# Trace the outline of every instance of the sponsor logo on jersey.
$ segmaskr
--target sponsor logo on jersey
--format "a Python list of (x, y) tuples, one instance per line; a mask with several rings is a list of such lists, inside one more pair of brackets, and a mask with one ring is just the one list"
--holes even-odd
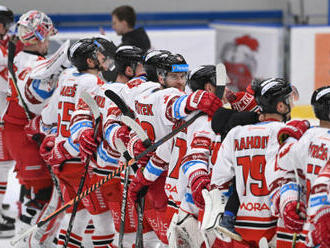
[(171, 193), (178, 193), (176, 185), (175, 184), (172, 188), (172, 185), (168, 183), (166, 183), (165, 186), (165, 190)]
[(152, 108), (153, 104), (146, 104), (140, 103), (137, 101), (135, 101), (135, 109), (138, 114), (149, 116), (154, 116)]
[(244, 203), (244, 202), (240, 205), (240, 209), (250, 211), (261, 211), (265, 210), (270, 211), (270, 209), (266, 203), (262, 203), (250, 202)]
[(267, 146), (269, 138), (269, 136), (249, 136), (247, 137), (243, 137), (240, 139), (235, 139), (234, 142), (234, 147), (235, 151), (238, 151), (250, 149), (265, 149)]

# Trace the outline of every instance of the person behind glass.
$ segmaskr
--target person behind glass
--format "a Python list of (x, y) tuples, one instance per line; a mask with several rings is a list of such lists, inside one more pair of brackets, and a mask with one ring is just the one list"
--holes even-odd
[(135, 28), (136, 19), (136, 15), (135, 11), (132, 7), (127, 5), (123, 5), (116, 8), (112, 11), (112, 27), (118, 35), (122, 36), (122, 44), (127, 45), (133, 45), (140, 48), (145, 52), (151, 47), (150, 40), (148, 36), (143, 27)]

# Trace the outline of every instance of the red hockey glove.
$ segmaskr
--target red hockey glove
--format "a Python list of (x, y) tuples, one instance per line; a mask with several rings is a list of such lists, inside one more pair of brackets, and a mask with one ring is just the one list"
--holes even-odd
[(51, 134), (46, 136), (40, 146), (40, 154), (44, 161), (47, 161), (51, 155), (52, 149), (53, 149), (55, 145), (55, 140), (56, 136), (55, 134)]
[[(127, 148), (128, 151), (131, 156), (131, 157), (135, 157), (141, 153), (146, 150), (146, 148), (136, 134), (134, 133), (135, 134), (131, 135), (131, 138), (128, 143)], [(148, 154), (138, 160), (138, 163), (143, 167), (145, 167), (148, 162), (150, 158), (153, 154), (153, 152), (149, 152)]]
[(300, 202), (299, 213), (299, 215), (296, 210), (297, 205), (297, 201), (291, 201), (287, 203), (284, 209), (283, 215), (283, 219), (285, 227), (294, 232), (300, 232), (302, 229), (304, 224), (304, 220), (299, 216), (306, 216), (306, 210), (304, 202)]
[(128, 194), (128, 198), (130, 202), (134, 205), (138, 198), (139, 197), (141, 197), (145, 195), (147, 191), (147, 187), (153, 183), (153, 182), (146, 179), (145, 178), (141, 169), (140, 168), (137, 172), (136, 176), (129, 185)]
[(207, 115), (211, 116), (215, 113), (218, 108), (222, 107), (222, 101), (214, 94), (213, 93), (202, 90), (197, 90), (189, 95), (187, 101), (186, 110), (190, 111), (199, 110), (206, 113)]
[(321, 245), (321, 247), (330, 247), (330, 208), (328, 207), (323, 207), (317, 214), (313, 219), (315, 230), (313, 230), (311, 236), (312, 234), (313, 243), (316, 245)]
[(87, 156), (91, 156), (96, 152), (98, 145), (98, 143), (99, 141), (100, 143), (100, 138), (98, 138), (98, 141), (95, 141), (94, 137), (94, 129), (90, 128), (86, 128), (88, 129), (83, 130), (79, 136), (78, 141), (80, 145), (80, 156), (83, 161), (85, 161), (87, 157)]
[(114, 135), (115, 138), (122, 140), (125, 146), (127, 146), (130, 139), (130, 135), (129, 137), (130, 132), (129, 128), (125, 125), (121, 125), (123, 126), (119, 126), (121, 127), (117, 129)]
[(45, 156), (44, 161), (45, 159), (45, 162), (51, 165), (59, 165), (65, 161), (73, 158), (73, 156), (65, 149), (63, 145), (64, 145), (65, 141), (62, 141), (56, 144), (55, 145), (49, 154), (49, 156)]
[(256, 111), (259, 109), (254, 97), (254, 96), (246, 92), (236, 92), (236, 93), (229, 90), (228, 89), (225, 96), (231, 105), (232, 109), (236, 110), (240, 112), (245, 111)]
[(192, 193), (192, 195), (194, 202), (196, 206), (202, 209), (204, 209), (205, 204), (204, 199), (202, 194), (202, 190), (206, 188), (206, 189), (210, 190), (210, 176), (208, 172), (203, 169), (199, 169), (195, 171), (189, 176), (189, 182)]
[(26, 135), (30, 141), (33, 141), (40, 142), (39, 144), (41, 143), (45, 136), (44, 134), (40, 132), (40, 125), (41, 117), (40, 115), (35, 117), (31, 120), (29, 122), (24, 128)]
[(310, 125), (310, 123), (306, 120), (301, 120), (303, 121), (298, 120), (295, 120), (288, 122), (285, 127), (281, 128), (278, 133), (278, 136), (277, 136), (279, 144), (282, 145), (284, 142), (288, 137), (292, 137), (298, 140), (299, 140), (304, 133), (309, 129)]

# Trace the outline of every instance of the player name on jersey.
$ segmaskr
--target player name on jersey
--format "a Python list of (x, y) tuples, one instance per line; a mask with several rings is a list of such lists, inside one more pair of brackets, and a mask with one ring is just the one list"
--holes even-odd
[(250, 136), (246, 137), (242, 137), (241, 139), (235, 139), (234, 142), (234, 146), (235, 150), (242, 151), (240, 150), (255, 149), (265, 149), (268, 143), (269, 137), (270, 136)]

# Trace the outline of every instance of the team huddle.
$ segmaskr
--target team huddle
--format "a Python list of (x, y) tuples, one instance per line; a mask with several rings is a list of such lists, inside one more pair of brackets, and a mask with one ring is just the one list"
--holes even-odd
[[(328, 152), (330, 145), (330, 85), (315, 90), (310, 101), (321, 125), (311, 127), (307, 120), (290, 120), (297, 92), (289, 82), (281, 78), (254, 80), (244, 92), (235, 92), (219, 81), (229, 81), (221, 65), (202, 65), (190, 70), (184, 56), (164, 50), (151, 50), (145, 53), (138, 47), (126, 45), (116, 46), (104, 36), (84, 38), (71, 44), (66, 40), (53, 55), (47, 56), (49, 37), (57, 33), (50, 18), (44, 12), (33, 10), (24, 13), (17, 23), (17, 37), (6, 34), (14, 18), (10, 9), (0, 6), (1, 51), (0, 68), (1, 140), (0, 173), (0, 204), (5, 190), (10, 161), (15, 161), (15, 172), (21, 186), (18, 221), (14, 224), (8, 217), (1, 215), (0, 237), (14, 237), (11, 244), (15, 247), (93, 247), (97, 248), (120, 247), (330, 247), (330, 204), (328, 198), (330, 187), (330, 165)], [(108, 82), (104, 75), (115, 67), (117, 75), (115, 82)]]

